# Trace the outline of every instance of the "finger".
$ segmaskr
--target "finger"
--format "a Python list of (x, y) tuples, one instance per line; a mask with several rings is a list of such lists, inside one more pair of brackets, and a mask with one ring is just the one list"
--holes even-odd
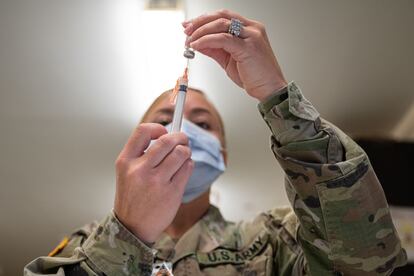
[(190, 20), (186, 21), (185, 21), (181, 23), (184, 29), (186, 29), (190, 24), (191, 26), (191, 24)]
[(204, 49), (222, 49), (224, 50), (233, 56), (233, 59), (243, 55), (244, 41), (240, 39), (233, 37), (233, 35), (226, 33), (221, 33), (219, 34), (212, 34), (206, 35), (189, 44), (195, 50), (200, 51)]
[[(201, 53), (213, 59), (224, 69), (225, 69), (229, 77), (239, 86), (243, 88), (243, 82), (242, 82), (238, 73), (237, 62), (233, 59), (231, 57), (228, 53), (221, 49), (210, 49), (209, 48), (205, 49), (197, 50)], [(235, 73), (230, 73), (232, 72), (237, 72)]]
[(171, 184), (173, 189), (182, 196), (184, 193), (186, 185), (193, 171), (194, 166), (194, 162), (190, 159), (185, 162), (171, 179)]
[(158, 173), (164, 180), (169, 182), (174, 175), (179, 169), (187, 160), (191, 158), (191, 149), (187, 146), (186, 146), (179, 145), (174, 148), (156, 168), (158, 172)]
[(159, 124), (151, 123), (143, 123), (138, 126), (133, 132), (130, 136), (127, 142), (121, 152), (119, 156), (121, 158), (127, 158), (129, 159), (138, 157), (142, 155), (150, 143), (152, 139), (156, 139), (163, 135), (167, 133), (166, 128)]
[(230, 56), (228, 53), (221, 49), (210, 49), (206, 48), (208, 49), (203, 49), (197, 50), (201, 53), (215, 60), (222, 68), (226, 68), (227, 63), (228, 64)]
[[(227, 33), (229, 29), (231, 22), (229, 19), (224, 18), (220, 18), (213, 21), (207, 23), (203, 25), (198, 28), (191, 34), (186, 41), (186, 45), (190, 45), (188, 44), (196, 40), (201, 37), (209, 34), (222, 33)], [(239, 38), (245, 38), (245, 31), (243, 31), (247, 28), (242, 28), (241, 31)]]
[(190, 23), (186, 25), (184, 32), (188, 35), (192, 35), (193, 32), (201, 26), (208, 23), (220, 18), (225, 18), (229, 20), (233, 18), (240, 20), (243, 24), (245, 26), (251, 25), (254, 22), (234, 12), (227, 10), (221, 10), (213, 13), (207, 14), (205, 14), (188, 21)]
[(181, 132), (166, 134), (159, 138), (146, 152), (145, 157), (149, 166), (152, 168), (154, 168), (160, 164), (165, 157), (179, 145), (184, 145), (184, 146), (188, 145), (188, 138), (185, 134)]

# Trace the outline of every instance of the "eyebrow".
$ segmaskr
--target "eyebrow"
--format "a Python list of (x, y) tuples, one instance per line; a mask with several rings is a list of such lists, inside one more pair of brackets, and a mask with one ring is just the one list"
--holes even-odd
[(163, 114), (170, 115), (172, 116), (174, 112), (174, 109), (172, 108), (163, 108), (158, 110), (154, 113), (159, 114)]
[[(190, 115), (193, 116), (201, 114), (205, 114), (212, 115), (212, 113), (207, 109), (199, 107), (198, 107), (191, 110)], [(171, 115), (172, 116), (174, 112), (174, 109), (172, 108), (161, 108), (154, 113), (159, 114)]]
[(195, 108), (191, 110), (190, 114), (193, 115), (205, 114), (212, 115), (212, 114), (209, 110), (204, 108), (198, 107), (199, 108)]

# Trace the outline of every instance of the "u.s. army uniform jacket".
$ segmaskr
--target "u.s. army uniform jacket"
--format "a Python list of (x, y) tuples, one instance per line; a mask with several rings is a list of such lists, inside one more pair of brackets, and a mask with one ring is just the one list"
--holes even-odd
[(366, 155), (360, 147), (336, 127), (321, 119), (315, 108), (305, 99), (294, 82), (259, 106), (260, 112), (272, 132), (271, 147), (276, 158), (286, 173), (286, 190), (294, 212), (289, 208), (277, 208), (261, 214), (250, 222), (233, 223), (225, 221), (216, 208), (212, 206), (204, 217), (200, 220), (176, 242), (164, 233), (151, 248), (142, 242), (125, 228), (112, 212), (99, 224), (92, 224), (73, 234), (68, 243), (55, 257), (39, 257), (24, 268), (25, 275), (151, 275), (154, 264), (165, 262), (172, 264), (174, 275), (389, 275), (394, 268), (403, 265), (407, 259), (392, 221), (384, 194)]

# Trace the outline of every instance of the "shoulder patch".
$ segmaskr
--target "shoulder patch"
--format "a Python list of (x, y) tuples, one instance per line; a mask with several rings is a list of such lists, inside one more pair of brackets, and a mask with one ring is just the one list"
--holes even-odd
[(235, 265), (242, 264), (246, 261), (252, 259), (260, 253), (266, 246), (268, 242), (268, 233), (263, 233), (256, 238), (248, 247), (243, 250), (237, 251), (224, 248), (218, 248), (210, 252), (206, 253), (197, 253), (196, 257), (200, 265), (205, 267), (210, 266), (214, 266), (222, 264), (233, 264)]
[(50, 257), (52, 257), (56, 255), (62, 251), (66, 246), (69, 242), (69, 241), (68, 237), (64, 237), (62, 241), (47, 255)]

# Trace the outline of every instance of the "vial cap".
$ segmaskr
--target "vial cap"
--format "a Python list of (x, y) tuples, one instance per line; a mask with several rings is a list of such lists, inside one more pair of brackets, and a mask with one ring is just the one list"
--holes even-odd
[(183, 54), (185, 58), (189, 59), (193, 59), (195, 56), (195, 52), (191, 49), (190, 48), (186, 48)]

